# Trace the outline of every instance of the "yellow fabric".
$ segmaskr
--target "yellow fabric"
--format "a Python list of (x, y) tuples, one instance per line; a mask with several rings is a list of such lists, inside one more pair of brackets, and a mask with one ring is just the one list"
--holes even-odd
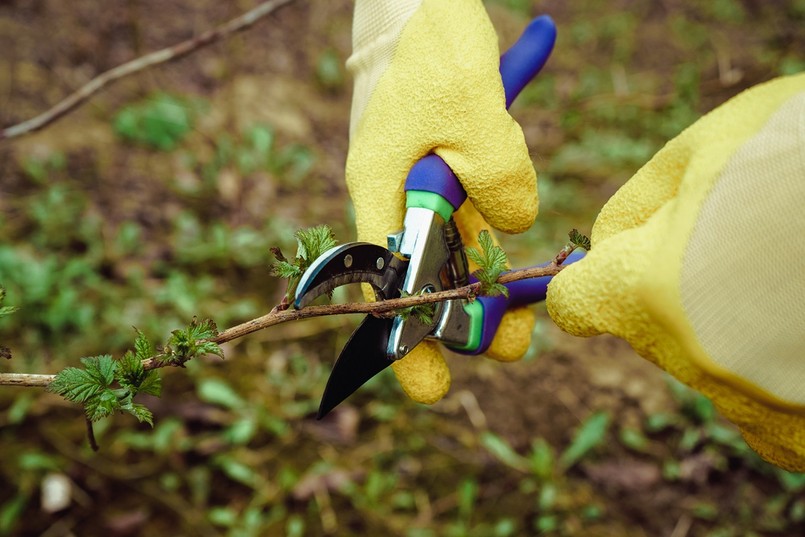
[[(423, 0), (394, 37), (399, 25), (361, 22), (362, 28), (390, 28), (388, 37), (367, 37), (361, 29), (361, 43), (382, 43), (383, 50), (393, 50), (393, 57), (379, 77), (366, 59), (372, 52), (357, 49), (348, 63), (360, 88), (355, 98), (362, 102), (353, 105), (352, 132), (346, 170), (347, 182), (356, 212), (358, 239), (385, 245), (387, 234), (402, 229), (405, 199), (403, 189), (405, 177), (415, 162), (432, 151), (441, 156), (459, 177), (470, 199), (455, 215), (466, 244), (472, 244), (479, 230), (490, 225), (508, 233), (522, 232), (532, 224), (537, 214), (536, 176), (521, 129), (506, 111), (503, 88), (498, 71), (499, 53), (496, 34), (480, 0)], [(450, 384), (449, 370), (435, 344), (423, 341), (410, 355), (392, 365), (405, 392), (418, 402), (433, 403), (446, 394)], [(524, 354), (533, 325), (533, 313), (512, 312), (506, 316), (489, 354), (506, 362)]]
[[(805, 251), (799, 239), (805, 229), (805, 211), (801, 210), (802, 184), (805, 180), (805, 74), (775, 80), (748, 90), (701, 119), (673, 140), (615, 194), (598, 215), (592, 234), (593, 247), (585, 259), (562, 271), (549, 286), (547, 308), (554, 321), (567, 332), (585, 337), (608, 332), (628, 340), (637, 352), (712, 399), (722, 413), (739, 426), (748, 444), (767, 460), (791, 470), (805, 471), (805, 408), (801, 388), (785, 381), (786, 377), (804, 378), (805, 358), (802, 354), (802, 309), (805, 305)], [(730, 341), (729, 322), (738, 322), (755, 342), (751, 347)], [(773, 322), (761, 317), (773, 314)]]
[(347, 62), (347, 68), (355, 75), (354, 80), (350, 128), (352, 135), (379, 79), (388, 68), (392, 60), (403, 29), (413, 14), (422, 5), (422, 0), (396, 0), (390, 1), (368, 0), (356, 0), (353, 17), (352, 39), (354, 52)]

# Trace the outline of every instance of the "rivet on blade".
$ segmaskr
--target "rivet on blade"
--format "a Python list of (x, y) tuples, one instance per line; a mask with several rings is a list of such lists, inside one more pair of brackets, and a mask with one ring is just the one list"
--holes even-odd
[(348, 254), (344, 257), (344, 264), (345, 268), (349, 268), (351, 267), (353, 263), (353, 259), (352, 255)]
[(379, 270), (383, 269), (383, 268), (385, 264), (384, 258), (380, 257), (379, 257), (376, 262), (376, 268)]

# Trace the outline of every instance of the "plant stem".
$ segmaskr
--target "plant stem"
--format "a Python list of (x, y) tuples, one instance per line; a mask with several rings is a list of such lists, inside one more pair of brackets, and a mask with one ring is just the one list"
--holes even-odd
[[(437, 292), (375, 302), (336, 304), (309, 306), (300, 310), (275, 308), (267, 314), (222, 331), (209, 341), (222, 344), (281, 323), (322, 316), (349, 314), (365, 314), (382, 315), (404, 308), (456, 299), (467, 299), (478, 295), (480, 284), (474, 283), (463, 287)], [(560, 253), (552, 262), (545, 266), (514, 270), (501, 275), (497, 281), (502, 284), (530, 278), (553, 276), (563, 269), (560, 262), (564, 260)], [(55, 375), (37, 374), (0, 373), (0, 386), (46, 387), (55, 379)], [(156, 355), (143, 361), (143, 365), (146, 371), (172, 365), (160, 359), (163, 355)]]
[(293, 0), (270, 0), (260, 4), (247, 12), (219, 26), (200, 35), (177, 44), (145, 55), (113, 68), (96, 77), (48, 110), (33, 118), (18, 124), (0, 130), (0, 140), (17, 137), (40, 130), (78, 107), (111, 83), (130, 75), (169, 61), (176, 60), (232, 34), (247, 29), (278, 8), (289, 3)]

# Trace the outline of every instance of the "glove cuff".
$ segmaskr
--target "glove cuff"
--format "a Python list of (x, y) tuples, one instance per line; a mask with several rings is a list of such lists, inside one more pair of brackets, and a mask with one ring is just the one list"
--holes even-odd
[(355, 78), (350, 125), (350, 138), (354, 131), (378, 81), (390, 64), (404, 27), (414, 13), (421, 5), (424, 0), (356, 0), (354, 11), (352, 40), (353, 44), (353, 52), (346, 65)]

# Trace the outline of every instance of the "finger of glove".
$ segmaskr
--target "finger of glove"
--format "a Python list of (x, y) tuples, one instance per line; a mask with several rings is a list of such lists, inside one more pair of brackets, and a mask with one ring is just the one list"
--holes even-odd
[(546, 299), (547, 311), (556, 324), (565, 331), (576, 336), (590, 336), (606, 333), (611, 333), (625, 338), (644, 327), (646, 322), (636, 290), (642, 287), (651, 254), (657, 242), (652, 235), (656, 226), (656, 219), (651, 219), (641, 227), (629, 229), (615, 236), (600, 242), (582, 259), (566, 267), (554, 277), (548, 286)]
[(507, 311), (502, 318), (493, 340), (485, 354), (489, 358), (502, 362), (511, 362), (521, 360), (531, 346), (532, 332), (537, 318), (532, 308), (522, 307)]
[(451, 382), (450, 372), (437, 344), (429, 341), (423, 341), (418, 345), (405, 357), (392, 363), (392, 368), (401, 386), (407, 395), (415, 401), (425, 404), (432, 404), (440, 400), (449, 390)]
[(454, 170), (471, 198), (493, 226), (508, 232), (522, 231), (533, 223), (537, 211), (536, 178), (521, 129), (505, 110), (505, 98), (498, 70), (499, 61), (496, 35), (480, 2), (470, 2), (463, 6), (460, 25), (449, 1), (426, 0), (406, 25), (391, 64), (379, 79), (353, 137), (347, 161), (347, 181), (356, 211), (356, 224), (362, 239), (381, 243), (386, 233), (399, 227), (404, 209), (403, 186), (407, 173), (417, 160), (433, 151), (441, 155)]

